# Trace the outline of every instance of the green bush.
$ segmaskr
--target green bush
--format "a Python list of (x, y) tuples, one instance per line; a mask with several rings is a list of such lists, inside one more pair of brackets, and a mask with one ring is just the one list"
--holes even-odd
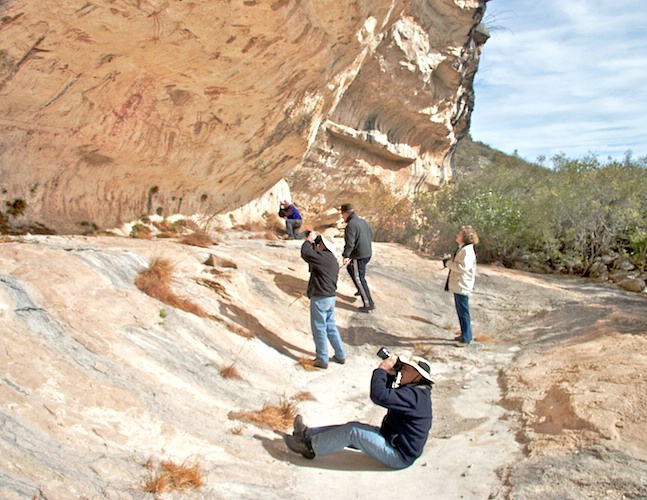
[(647, 159), (634, 160), (629, 153), (623, 161), (610, 160), (602, 164), (594, 155), (572, 160), (561, 154), (552, 159), (552, 168), (527, 163), (516, 157), (494, 154), (484, 166), (468, 175), (458, 176), (455, 182), (437, 192), (417, 196), (413, 208), (414, 216), (410, 223), (415, 229), (420, 247), (438, 256), (455, 247), (454, 236), (462, 225), (472, 225), (479, 234), (481, 243), (476, 247), (480, 262), (497, 262), (511, 266), (523, 261), (541, 263), (553, 269), (588, 275), (597, 259), (613, 253), (625, 255), (640, 269), (645, 269), (647, 243)]

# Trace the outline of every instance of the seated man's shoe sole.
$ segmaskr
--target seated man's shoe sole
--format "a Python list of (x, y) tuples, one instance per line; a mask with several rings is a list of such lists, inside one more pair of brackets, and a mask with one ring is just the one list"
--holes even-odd
[(293, 425), (293, 436), (300, 440), (305, 442), (306, 438), (306, 434), (307, 428), (304, 423), (302, 415), (297, 415), (294, 420)]
[(299, 454), (308, 459), (312, 459), (316, 456), (314, 452), (303, 440), (298, 439), (296, 436), (286, 435), (283, 438), (288, 448), (292, 451)]

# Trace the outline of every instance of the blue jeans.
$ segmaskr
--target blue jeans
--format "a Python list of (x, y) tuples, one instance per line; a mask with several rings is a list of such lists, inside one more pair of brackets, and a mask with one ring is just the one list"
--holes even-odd
[(362, 300), (365, 307), (373, 306), (374, 304), (368, 285), (365, 279), (365, 275), (366, 267), (371, 258), (370, 256), (366, 258), (358, 259), (351, 259), (347, 266), (347, 270), (359, 292)]
[(461, 337), (460, 341), (469, 344), (472, 340), (472, 333), (469, 306), (469, 296), (454, 293), (454, 297), (456, 308), (461, 330)]
[(408, 466), (394, 447), (390, 445), (380, 433), (378, 427), (358, 422), (349, 422), (345, 424), (321, 427), (312, 427), (308, 428), (307, 434), (311, 441), (311, 446), (317, 456), (322, 456), (351, 447), (362, 451), (386, 465), (395, 469), (401, 469)]
[(311, 327), (316, 349), (316, 358), (324, 363), (328, 363), (328, 340), (333, 347), (336, 357), (340, 359), (345, 359), (346, 355), (342, 343), (340, 334), (336, 326), (334, 310), (335, 310), (336, 296), (328, 297), (312, 296), (310, 304), (310, 313)]

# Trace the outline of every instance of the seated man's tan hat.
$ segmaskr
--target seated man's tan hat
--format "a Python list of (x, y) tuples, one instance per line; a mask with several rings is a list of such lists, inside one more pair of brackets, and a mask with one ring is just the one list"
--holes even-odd
[(408, 365), (413, 367), (424, 378), (428, 381), (433, 384), (434, 383), (431, 377), (430, 370), (430, 365), (428, 361), (421, 357), (417, 356), (413, 356), (409, 358), (403, 357), (399, 358), (401, 362)]

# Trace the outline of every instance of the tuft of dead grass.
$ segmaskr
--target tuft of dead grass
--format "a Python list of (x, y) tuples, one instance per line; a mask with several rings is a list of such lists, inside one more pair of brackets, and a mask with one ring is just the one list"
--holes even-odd
[(146, 225), (142, 223), (136, 223), (132, 228), (130, 233), (130, 237), (134, 238), (143, 239), (152, 239), (152, 229)]
[(209, 315), (198, 305), (187, 299), (177, 296), (170, 287), (170, 283), (173, 275), (173, 265), (168, 259), (160, 258), (155, 258), (150, 264), (148, 268), (140, 272), (135, 279), (135, 286), (148, 295), (166, 304), (196, 315), (202, 317), (209, 317)]
[(220, 370), (220, 374), (223, 378), (228, 379), (242, 379), (242, 377), (239, 371), (236, 367), (234, 363), (232, 363), (232, 364)]
[(298, 412), (298, 407), (295, 401), (290, 399), (282, 398), (277, 406), (273, 406), (265, 404), (262, 409), (258, 411), (242, 412), (230, 412), (228, 417), (246, 421), (263, 426), (268, 426), (274, 430), (280, 431), (284, 431), (292, 428), (293, 421)]
[(213, 244), (210, 236), (204, 231), (198, 230), (184, 237), (180, 242), (187, 245), (196, 246), (204, 248), (210, 248)]
[(306, 358), (300, 358), (297, 364), (307, 371), (315, 371), (316, 369), (314, 366), (314, 359)]
[(473, 340), (478, 342), (489, 343), (493, 343), (497, 341), (493, 338), (487, 335), (481, 335), (479, 336), (475, 336)]
[(432, 346), (421, 342), (413, 343), (413, 354), (417, 356), (423, 357), (429, 361), (434, 357), (436, 353), (436, 349)]
[(237, 435), (241, 435), (244, 428), (244, 425), (242, 424), (238, 424), (231, 429), (232, 434)]
[(177, 491), (185, 491), (191, 489), (197, 490), (203, 485), (201, 468), (199, 464), (187, 465), (186, 463), (179, 465), (169, 461), (162, 461), (155, 470), (150, 459), (145, 466), (149, 469), (149, 475), (144, 484), (144, 491), (155, 495), (168, 492)]
[(237, 225), (231, 229), (240, 231), (253, 232), (262, 232), (266, 229), (266, 225), (264, 223), (257, 221)]
[(307, 391), (304, 391), (297, 393), (294, 397), (295, 400), (300, 401), (316, 401), (316, 399), (312, 393)]

